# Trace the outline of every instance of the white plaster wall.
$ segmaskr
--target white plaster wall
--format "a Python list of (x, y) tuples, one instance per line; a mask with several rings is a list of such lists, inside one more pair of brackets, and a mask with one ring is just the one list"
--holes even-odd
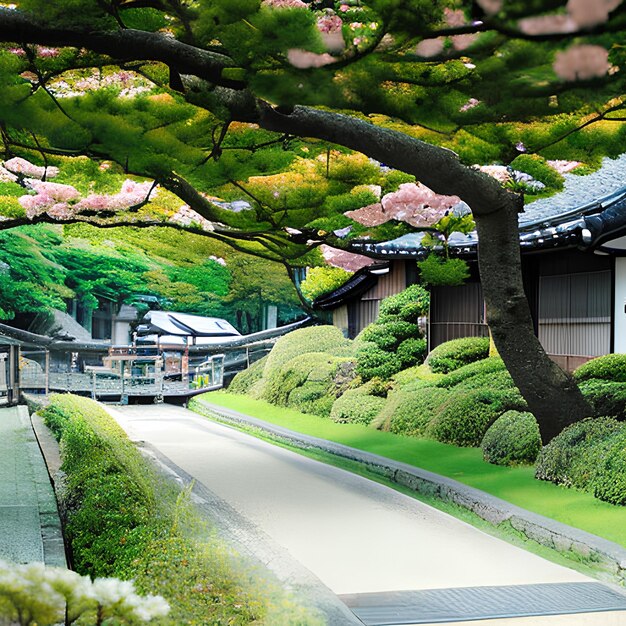
[(626, 257), (616, 257), (615, 262), (615, 324), (614, 351), (617, 353), (626, 353), (626, 314), (625, 310), (626, 304)]

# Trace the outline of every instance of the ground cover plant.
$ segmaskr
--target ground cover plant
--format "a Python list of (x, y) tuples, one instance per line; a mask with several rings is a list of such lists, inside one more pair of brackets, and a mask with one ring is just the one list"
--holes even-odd
[(188, 496), (163, 479), (141, 455), (122, 430), (101, 406), (87, 399), (69, 395), (55, 395), (43, 413), (44, 420), (61, 443), (62, 458), (66, 481), (63, 505), (66, 512), (66, 530), (76, 571), (91, 576), (114, 576), (133, 580), (141, 593), (160, 593), (172, 605), (170, 614), (154, 623), (168, 625), (218, 623), (246, 624), (262, 620), (278, 624), (313, 624), (317, 621), (278, 590), (243, 567), (231, 550), (215, 537), (192, 507)]

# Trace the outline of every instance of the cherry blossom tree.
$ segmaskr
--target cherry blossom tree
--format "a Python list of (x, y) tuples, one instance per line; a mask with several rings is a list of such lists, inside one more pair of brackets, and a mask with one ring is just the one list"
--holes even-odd
[[(590, 411), (573, 381), (547, 358), (534, 335), (521, 277), (516, 219), (527, 198), (539, 191), (525, 180), (511, 178), (509, 168), (523, 170), (523, 155), (535, 155), (547, 169), (550, 161), (578, 162), (596, 168), (602, 156), (623, 150), (623, 39), (625, 4), (617, 0), (347, 0), (338, 2), (197, 0), (59, 0), (19, 0), (0, 9), (0, 137), (4, 145), (4, 170), (0, 170), (0, 227), (43, 221), (87, 221), (101, 226), (157, 224), (200, 232), (245, 251), (292, 263), (323, 243), (348, 250), (359, 239), (380, 240), (422, 228), (437, 228), (436, 219), (459, 199), (472, 209), (480, 240), (479, 261), (490, 328), (499, 351), (538, 420), (545, 440)], [(10, 169), (15, 157), (44, 168), (40, 175)], [(475, 165), (508, 168), (498, 180)], [(379, 215), (374, 222), (356, 219), (366, 213)], [(382, 223), (388, 207), (393, 218)], [(98, 163), (112, 164), (101, 172)]]

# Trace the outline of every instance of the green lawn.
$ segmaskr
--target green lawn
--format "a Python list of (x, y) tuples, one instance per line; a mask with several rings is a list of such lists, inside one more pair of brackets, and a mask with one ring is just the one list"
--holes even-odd
[(626, 547), (626, 507), (620, 507), (599, 501), (590, 495), (533, 479), (533, 468), (527, 467), (508, 468), (491, 465), (482, 460), (481, 450), (474, 448), (461, 448), (433, 441), (406, 437), (378, 431), (356, 424), (336, 424), (330, 420), (279, 407), (244, 396), (219, 391), (201, 395), (201, 399), (301, 433), (322, 438), (413, 465), (454, 479), (487, 492), (524, 508), (603, 537)]

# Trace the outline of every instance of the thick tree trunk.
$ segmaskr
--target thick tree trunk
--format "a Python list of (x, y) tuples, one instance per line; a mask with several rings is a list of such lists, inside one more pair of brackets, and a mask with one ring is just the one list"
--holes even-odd
[(572, 378), (553, 362), (546, 354), (534, 333), (528, 302), (523, 289), (516, 206), (512, 206), (486, 215), (475, 215), (479, 238), (479, 266), (487, 312), (487, 319), (495, 344), (511, 375), (538, 422), (543, 442), (547, 443), (568, 425), (590, 415), (591, 409)]

